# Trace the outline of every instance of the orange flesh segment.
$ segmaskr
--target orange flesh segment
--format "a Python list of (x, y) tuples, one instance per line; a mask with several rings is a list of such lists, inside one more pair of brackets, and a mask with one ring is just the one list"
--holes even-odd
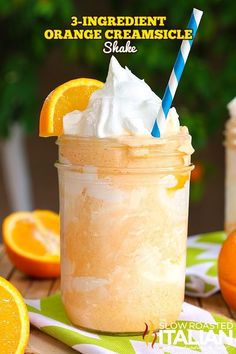
[(26, 213), (20, 214), (15, 213), (8, 217), (8, 231), (6, 232), (5, 239), (8, 245), (11, 245), (21, 253), (28, 254), (38, 257), (51, 256), (59, 256), (59, 249), (60, 243), (59, 232), (59, 215), (56, 214), (49, 211), (39, 211), (41, 210), (30, 213)]
[(33, 223), (28, 220), (20, 220), (16, 222), (15, 227), (12, 232), (12, 239), (16, 246), (17, 246), (23, 251), (28, 253), (32, 253), (36, 255), (41, 256), (45, 255), (47, 252), (45, 247), (42, 242), (36, 239), (35, 235), (37, 231), (37, 230), (34, 223)]
[(51, 232), (56, 234), (54, 235), (59, 237), (60, 231), (60, 227), (59, 216), (49, 212), (50, 211), (37, 210), (33, 212), (34, 217), (38, 219), (46, 229), (47, 229)]
[(60, 274), (60, 241), (59, 232), (60, 226), (59, 219), (59, 215), (51, 211), (45, 210), (37, 210), (32, 212), (15, 212), (6, 217), (3, 223), (3, 241), (5, 245), (8, 256), (16, 268), (29, 275), (44, 278), (58, 277)]
[(8, 354), (16, 352), (20, 339), (21, 331), (21, 322), (18, 308), (16, 303), (12, 295), (4, 288), (0, 286), (0, 347), (1, 353)]

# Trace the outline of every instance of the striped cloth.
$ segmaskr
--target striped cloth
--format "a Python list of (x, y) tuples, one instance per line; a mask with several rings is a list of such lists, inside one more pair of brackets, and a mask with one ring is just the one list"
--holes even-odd
[[(59, 294), (45, 298), (33, 300), (25, 300), (28, 308), (31, 323), (45, 333), (52, 336), (66, 344), (82, 354), (197, 354), (201, 353), (208, 354), (231, 354), (236, 353), (236, 323), (233, 321), (187, 303), (183, 303), (181, 314), (175, 324), (170, 329), (160, 330), (155, 336), (155, 332), (148, 335), (125, 336), (107, 335), (88, 332), (73, 326), (67, 317)], [(186, 280), (186, 293), (196, 296), (208, 296), (218, 290), (217, 271), (217, 258), (221, 246), (225, 238), (224, 232), (214, 232), (205, 234), (189, 237), (188, 242)]]

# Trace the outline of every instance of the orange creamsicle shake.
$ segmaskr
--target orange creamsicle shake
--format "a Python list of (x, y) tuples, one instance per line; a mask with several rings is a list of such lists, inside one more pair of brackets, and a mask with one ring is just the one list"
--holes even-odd
[(61, 285), (63, 302), (69, 318), (75, 325), (92, 330), (113, 333), (129, 333), (144, 332), (145, 323), (153, 323), (155, 329), (166, 326), (175, 321), (180, 313), (184, 295), (187, 226), (188, 220), (189, 182), (191, 168), (190, 157), (192, 153), (191, 138), (186, 127), (181, 127), (175, 109), (171, 108), (160, 138), (153, 138), (150, 133), (160, 107), (161, 101), (144, 81), (139, 79), (126, 68), (122, 68), (116, 59), (112, 56), (105, 85), (91, 95), (87, 108), (83, 111), (74, 111), (64, 116), (63, 123), (63, 134), (58, 138), (59, 152), (59, 160), (57, 164), (59, 176), (61, 226)]
[(225, 230), (228, 235), (236, 229), (236, 97), (231, 101), (229, 102), (228, 106), (229, 114), (230, 118), (227, 120), (225, 134), (226, 161), (226, 167), (225, 190)]

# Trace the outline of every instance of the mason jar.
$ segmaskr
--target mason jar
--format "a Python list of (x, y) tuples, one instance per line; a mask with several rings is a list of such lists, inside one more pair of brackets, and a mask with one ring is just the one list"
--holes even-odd
[(226, 122), (225, 137), (225, 151), (226, 157), (225, 192), (225, 230), (227, 234), (228, 234), (234, 230), (236, 230), (236, 118), (232, 117)]
[(86, 329), (110, 333), (137, 333), (145, 331), (145, 323), (152, 323), (155, 329), (163, 328), (176, 321), (180, 313), (184, 297), (187, 228), (188, 222), (189, 182), (191, 169), (190, 156), (192, 151), (190, 135), (185, 131), (180, 134), (167, 138), (141, 138), (131, 137), (116, 139), (81, 138), (73, 136), (60, 136), (57, 142), (59, 146), (59, 161), (56, 165), (58, 169), (59, 179), (61, 231), (61, 286), (62, 298), (67, 315), (73, 324)]

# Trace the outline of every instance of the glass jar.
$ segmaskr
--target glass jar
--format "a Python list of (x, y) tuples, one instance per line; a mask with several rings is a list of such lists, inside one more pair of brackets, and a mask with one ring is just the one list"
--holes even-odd
[(191, 169), (190, 158), (192, 151), (190, 135), (186, 132), (170, 138), (140, 138), (130, 137), (119, 140), (63, 136), (58, 139), (59, 151), (59, 161), (57, 165), (59, 176), (61, 230), (61, 288), (63, 302), (68, 316), (75, 325), (92, 330), (113, 333), (136, 333), (145, 331), (145, 323), (152, 323), (155, 329), (167, 326), (178, 318), (184, 298), (187, 228), (188, 222), (189, 182)]
[(236, 230), (236, 118), (231, 118), (226, 122), (225, 138), (226, 160), (226, 165), (225, 188), (225, 228), (227, 235), (234, 230)]

